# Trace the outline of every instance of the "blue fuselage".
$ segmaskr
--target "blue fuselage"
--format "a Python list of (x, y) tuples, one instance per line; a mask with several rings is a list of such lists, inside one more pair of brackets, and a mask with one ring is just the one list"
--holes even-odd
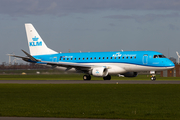
[(74, 53), (63, 53), (47, 55), (42, 55), (32, 56), (39, 60), (44, 61), (63, 63), (71, 63), (80, 64), (87, 65), (85, 64), (92, 65), (105, 65), (103, 66), (111, 65), (109, 66), (113, 65), (121, 67), (128, 71), (150, 71), (152, 70), (157, 71), (167, 69), (174, 68), (174, 63), (172, 62), (161, 53), (154, 51), (118, 51), (114, 52), (94, 52)]

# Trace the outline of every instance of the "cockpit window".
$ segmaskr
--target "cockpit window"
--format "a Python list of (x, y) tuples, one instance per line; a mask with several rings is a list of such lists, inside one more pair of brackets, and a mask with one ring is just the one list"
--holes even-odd
[(154, 58), (158, 58), (158, 55), (154, 55), (153, 59)]
[(154, 55), (153, 58), (167, 58), (163, 55)]
[(163, 55), (159, 55), (159, 58), (167, 58)]

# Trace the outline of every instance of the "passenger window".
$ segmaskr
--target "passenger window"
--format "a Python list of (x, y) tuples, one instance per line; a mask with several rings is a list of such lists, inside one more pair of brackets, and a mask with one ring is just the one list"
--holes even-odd
[(72, 61), (72, 58), (71, 59)]
[(87, 60), (89, 59), (87, 58), (86, 58)]
[(121, 58), (124, 59), (124, 57)]
[(111, 58), (112, 60), (112, 57)]
[(79, 59), (80, 61), (80, 58)]
[(104, 57), (103, 58), (104, 60)]
[(132, 56), (129, 58), (132, 59)]
[(107, 58), (108, 60), (108, 57)]
[(61, 60), (61, 59), (62, 58), (58, 59)]
[(120, 59), (120, 57), (117, 58)]
[(125, 58), (128, 59), (128, 57)]
[(116, 57), (113, 58), (116, 59)]
[(65, 58), (62, 59), (65, 60)]
[(90, 59), (92, 60), (92, 56)]
[(69, 58), (66, 59), (69, 60)]
[(76, 58), (73, 59), (76, 60)]
[(96, 57), (93, 58), (96, 59)]
[(84, 58), (83, 59), (84, 61)]
[(133, 58), (136, 59), (136, 56)]

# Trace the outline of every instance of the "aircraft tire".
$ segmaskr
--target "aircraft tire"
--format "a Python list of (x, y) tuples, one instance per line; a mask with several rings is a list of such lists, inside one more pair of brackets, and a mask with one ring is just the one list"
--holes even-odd
[(109, 75), (105, 76), (107, 77), (103, 77), (104, 80), (111, 80), (111, 76)]
[(151, 77), (152, 82), (153, 81), (157, 80), (156, 79), (155, 75), (154, 77)]
[(83, 78), (83, 80), (91, 80), (91, 76), (89, 75), (84, 75)]

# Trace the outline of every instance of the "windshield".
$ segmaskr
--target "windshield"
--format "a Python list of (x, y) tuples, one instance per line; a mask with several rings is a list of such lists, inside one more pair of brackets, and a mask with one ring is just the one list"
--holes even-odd
[(161, 58), (166, 58), (166, 56), (162, 55), (158, 55), (160, 59)]
[(162, 55), (154, 55), (153, 58), (166, 58), (166, 56)]

